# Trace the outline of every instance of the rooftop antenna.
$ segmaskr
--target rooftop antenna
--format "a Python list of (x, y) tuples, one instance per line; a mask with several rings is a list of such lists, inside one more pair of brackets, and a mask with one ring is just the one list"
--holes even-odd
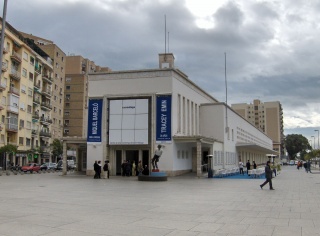
[(168, 34), (168, 54), (170, 52), (169, 47), (169, 31)]
[(227, 69), (226, 60), (227, 56), (225, 51), (224, 55), (225, 53), (225, 81), (226, 97), (226, 133), (229, 132), (228, 121), (228, 112), (227, 114), (228, 108), (227, 110), (228, 103), (227, 96), (228, 98), (227, 87)]
[(166, 15), (164, 15), (165, 25), (165, 54), (164, 59), (166, 62), (166, 41), (167, 37), (166, 24)]

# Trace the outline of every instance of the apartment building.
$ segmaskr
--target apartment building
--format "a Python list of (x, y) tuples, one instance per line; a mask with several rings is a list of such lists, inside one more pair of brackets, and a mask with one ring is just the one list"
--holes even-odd
[[(48, 79), (52, 81), (52, 87), (51, 102), (52, 108), (50, 116), (51, 126), (51, 136), (52, 140), (56, 139), (60, 140), (63, 136), (63, 117), (64, 95), (65, 74), (66, 62), (66, 55), (53, 41), (46, 39), (30, 34), (20, 32), (28, 42), (30, 44), (34, 44), (38, 47), (42, 49), (52, 60), (53, 72), (52, 76)], [(57, 162), (60, 157), (53, 156), (52, 159), (53, 162)]]
[(3, 57), (2, 60), (2, 71), (0, 80), (1, 112), (0, 146), (11, 144), (18, 147), (17, 153), (8, 153), (1, 158), (0, 166), (5, 167), (8, 162), (23, 165), (29, 162), (35, 162), (39, 163), (50, 160), (51, 126), (51, 114), (52, 107), (51, 103), (53, 66), (50, 57), (42, 50), (28, 43), (22, 35), (13, 27), (6, 22)]
[(65, 83), (65, 87), (64, 118), (64, 136), (81, 137), (86, 137), (87, 128), (86, 119), (87, 115), (88, 87), (88, 74), (98, 72), (107, 72), (112, 71), (107, 67), (101, 67), (95, 64), (94, 62), (79, 55), (70, 55), (66, 57)]
[(263, 102), (255, 98), (252, 103), (248, 104), (244, 103), (234, 104), (231, 105), (232, 109), (236, 111), (240, 115), (250, 122), (252, 124), (269, 136), (273, 141), (273, 149), (278, 152), (279, 156), (284, 155), (284, 150), (283, 141), (284, 137), (283, 116), (282, 106), (279, 101)]

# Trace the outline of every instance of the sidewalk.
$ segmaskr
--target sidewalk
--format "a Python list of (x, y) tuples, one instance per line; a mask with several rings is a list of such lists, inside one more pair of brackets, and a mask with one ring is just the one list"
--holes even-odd
[(138, 182), (136, 177), (112, 177), (99, 180), (84, 176), (71, 178), (62, 176), (58, 173), (38, 174), (28, 175), (0, 176), (0, 236), (40, 235), (45, 236), (89, 236), (107, 235), (154, 236), (213, 236), (267, 235), (274, 236), (305, 236), (320, 235), (320, 179), (319, 170), (314, 170), (315, 174), (306, 173), (303, 169), (298, 171), (295, 166), (284, 166), (280, 175), (273, 179), (274, 191), (269, 191), (266, 185), (263, 191), (259, 186), (265, 179), (258, 179), (198, 178), (193, 174), (177, 177), (168, 178), (168, 182)]

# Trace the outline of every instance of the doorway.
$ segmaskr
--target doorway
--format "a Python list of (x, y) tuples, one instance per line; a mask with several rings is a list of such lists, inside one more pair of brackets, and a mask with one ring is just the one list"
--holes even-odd
[(115, 151), (116, 159), (116, 175), (120, 175), (121, 177), (121, 172), (122, 156), (122, 150), (117, 150)]
[(131, 165), (134, 162), (136, 166), (138, 164), (139, 158), (139, 151), (137, 150), (126, 150), (126, 159)]
[(142, 162), (143, 168), (146, 164), (149, 168), (149, 150), (143, 150), (142, 153)]

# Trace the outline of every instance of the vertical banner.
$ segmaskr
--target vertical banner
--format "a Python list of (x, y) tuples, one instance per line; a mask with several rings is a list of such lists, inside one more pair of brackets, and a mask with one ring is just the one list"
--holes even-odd
[(160, 143), (164, 143), (165, 142), (169, 143), (172, 141), (171, 132), (171, 102), (172, 98), (171, 95), (158, 95), (156, 99), (156, 142)]
[(87, 138), (87, 142), (101, 142), (102, 138), (101, 139), (102, 127), (102, 110), (103, 100), (101, 99), (91, 99), (89, 100), (88, 117), (88, 125)]

